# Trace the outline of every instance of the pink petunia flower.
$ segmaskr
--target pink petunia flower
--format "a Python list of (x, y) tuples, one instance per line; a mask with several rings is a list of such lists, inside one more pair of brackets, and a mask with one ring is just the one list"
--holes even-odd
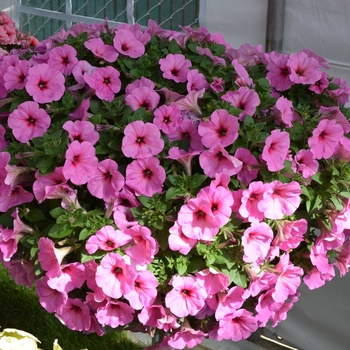
[(253, 220), (250, 227), (246, 229), (242, 237), (242, 245), (244, 249), (243, 261), (251, 263), (258, 261), (258, 260), (263, 261), (266, 257), (270, 247), (270, 244), (273, 238), (273, 232), (269, 225), (264, 222), (258, 222), (258, 220)]
[(166, 178), (165, 170), (163, 168), (160, 164), (160, 162), (157, 158), (153, 157), (147, 157), (149, 158), (135, 160), (126, 167), (126, 184), (131, 188), (139, 195), (143, 195), (151, 197), (156, 193), (161, 193), (163, 184)]
[(188, 325), (187, 327), (182, 326), (180, 330), (170, 335), (169, 339), (167, 341), (168, 346), (169, 346), (173, 349), (184, 349), (185, 347), (189, 349), (194, 348), (204, 340), (205, 336), (204, 332), (200, 330), (196, 330), (192, 328)]
[(199, 73), (198, 69), (193, 69), (188, 72), (187, 77), (187, 91), (189, 92), (193, 90), (197, 90), (196, 91), (204, 89), (206, 90), (209, 88), (209, 84), (206, 79), (204, 75), (201, 73)]
[(97, 168), (94, 174), (88, 179), (87, 183), (87, 187), (90, 193), (94, 196), (108, 202), (112, 197), (115, 198), (124, 185), (124, 178), (122, 174), (118, 171), (118, 164), (114, 160), (110, 159), (105, 159), (99, 163), (98, 162)]
[(275, 106), (272, 111), (272, 115), (277, 125), (280, 125), (281, 123), (287, 127), (293, 127), (292, 122), (294, 119), (292, 102), (283, 96), (280, 96), (276, 102)]
[(41, 64), (37, 64), (29, 69), (28, 74), (27, 82), (25, 86), (26, 90), (30, 96), (32, 96), (33, 100), (38, 103), (49, 103), (53, 101), (57, 101), (61, 99), (64, 94), (65, 90), (65, 85), (64, 87), (65, 80), (64, 75), (56, 69), (50, 67), (48, 64), (43, 63)]
[(63, 124), (62, 129), (66, 130), (68, 133), (68, 135), (71, 143), (75, 140), (81, 142), (85, 141), (89, 142), (93, 145), (98, 141), (99, 137), (99, 133), (95, 130), (95, 125), (88, 121), (83, 121), (77, 120), (75, 121), (68, 121)]
[(125, 91), (126, 95), (128, 95), (132, 93), (134, 89), (142, 87), (147, 87), (151, 90), (153, 90), (155, 89), (155, 85), (153, 81), (144, 77), (140, 77), (142, 78), (135, 80), (131, 83), (130, 83), (126, 86)]
[(113, 40), (113, 43), (116, 50), (120, 53), (126, 56), (128, 56), (132, 58), (137, 58), (142, 56), (145, 52), (145, 47), (143, 43), (136, 39), (134, 35), (130, 30), (122, 29), (115, 32), (115, 36)]
[(308, 143), (313, 154), (315, 159), (322, 159), (320, 158), (328, 159), (332, 157), (338, 145), (341, 138), (343, 137), (344, 133), (343, 127), (334, 120), (324, 119), (319, 122), (319, 123), (316, 129), (314, 129), (312, 136), (308, 139)]
[(242, 163), (242, 167), (238, 174), (237, 175), (237, 179), (242, 181), (247, 185), (258, 176), (259, 168), (260, 167), (259, 163), (255, 157), (248, 149), (242, 148), (237, 148), (236, 153), (235, 151), (234, 157), (241, 161)]
[(168, 54), (166, 57), (159, 60), (160, 68), (163, 73), (163, 78), (175, 81), (176, 83), (187, 82), (187, 75), (189, 72), (189, 67), (193, 64), (187, 59), (186, 59), (184, 55), (180, 54)]
[(114, 229), (115, 228), (109, 225), (107, 225), (96, 231), (95, 235), (90, 236), (86, 243), (85, 248), (89, 254), (94, 254), (97, 250), (110, 251), (114, 250), (119, 247), (126, 245), (132, 241), (132, 237), (122, 231)]
[(306, 179), (308, 179), (312, 176), (317, 173), (319, 164), (317, 160), (314, 157), (313, 153), (310, 150), (300, 149), (294, 158), (295, 163), (297, 167), (297, 172), (301, 175)]
[(230, 155), (221, 144), (216, 144), (209, 149), (201, 153), (199, 157), (199, 162), (205, 174), (206, 175), (211, 178), (215, 178), (216, 174), (222, 172), (227, 174), (230, 176), (237, 174), (242, 168), (242, 162), (238, 159)]
[(121, 88), (121, 82), (119, 78), (120, 74), (118, 70), (111, 66), (106, 66), (108, 67), (103, 67), (97, 68), (93, 71), (91, 75), (84, 73), (84, 79), (89, 86), (94, 89), (97, 97), (103, 100), (111, 102), (114, 100), (115, 94), (119, 92)]
[(284, 215), (292, 215), (296, 211), (300, 204), (301, 200), (300, 196), (302, 192), (299, 183), (295, 181), (288, 183), (284, 184), (277, 180), (265, 185), (265, 192), (262, 200), (258, 202), (258, 209), (263, 212), (266, 218), (273, 219), (282, 219)]
[(290, 144), (290, 140), (289, 133), (278, 129), (272, 131), (265, 141), (265, 145), (263, 149), (262, 155), (262, 159), (266, 161), (268, 170), (272, 172), (280, 170), (284, 168), (284, 161), (286, 160), (289, 150)]
[(31, 101), (26, 101), (18, 106), (18, 108), (11, 113), (8, 118), (8, 125), (12, 130), (13, 134), (18, 141), (25, 143), (33, 139), (33, 138), (42, 136), (48, 129), (51, 123), (51, 119), (44, 109), (40, 108), (38, 103)]
[(227, 289), (230, 283), (229, 276), (228, 276), (223, 273), (218, 271), (211, 267), (207, 268), (207, 269), (197, 272), (196, 275), (198, 281), (202, 281), (205, 289), (207, 290), (209, 296), (214, 295), (218, 293)]
[(281, 53), (277, 54), (273, 51), (270, 55), (270, 60), (266, 67), (268, 71), (266, 76), (272, 86), (278, 91), (284, 91), (289, 89), (294, 83), (290, 80), (290, 73), (287, 64), (289, 57), (287, 54), (283, 54)]
[(204, 146), (209, 148), (213, 145), (219, 143), (224, 147), (231, 145), (237, 139), (238, 135), (239, 125), (238, 120), (235, 116), (230, 115), (226, 109), (219, 109), (212, 113), (209, 122), (201, 122), (198, 126), (198, 132), (202, 137), (202, 142)]
[(145, 123), (139, 120), (130, 123), (125, 127), (124, 132), (124, 137), (122, 141), (122, 151), (126, 157), (135, 158), (142, 158), (142, 159), (153, 156), (158, 154), (162, 151), (164, 146), (164, 142), (161, 138), (159, 130), (154, 124), (150, 123)]
[(169, 283), (174, 288), (166, 294), (165, 299), (165, 304), (171, 311), (175, 316), (180, 317), (185, 317), (189, 315), (195, 315), (204, 307), (207, 296), (207, 292), (204, 287), (200, 285), (195, 277), (188, 276), (186, 277), (181, 277), (175, 274)]
[(167, 135), (173, 133), (176, 129), (181, 124), (182, 116), (180, 109), (173, 103), (168, 106), (166, 105), (162, 105), (158, 108), (155, 109), (153, 113), (154, 115), (153, 123), (162, 131)]
[(217, 93), (224, 91), (224, 87), (223, 86), (225, 83), (223, 79), (218, 77), (214, 77), (212, 83), (210, 84), (210, 88)]
[(304, 52), (298, 52), (300, 53), (291, 54), (286, 64), (289, 70), (290, 74), (289, 78), (293, 83), (300, 84), (313, 84), (319, 80), (322, 76), (322, 72), (319, 68), (318, 61), (314, 58), (309, 56)]
[(132, 238), (132, 242), (129, 247), (125, 249), (125, 253), (139, 264), (139, 265), (150, 264), (153, 260), (159, 249), (158, 243), (156, 239), (152, 237), (152, 233), (148, 227), (139, 225), (137, 225), (130, 228), (124, 230), (125, 234)]
[(107, 325), (113, 328), (126, 325), (133, 321), (134, 317), (134, 313), (135, 311), (132, 307), (125, 303), (120, 301), (111, 301), (113, 300), (107, 302), (107, 304), (97, 309), (96, 316), (99, 323), (103, 325)]
[(32, 193), (25, 190), (21, 185), (16, 185), (12, 189), (10, 185), (9, 188), (3, 185), (0, 188), (5, 190), (4, 192), (0, 192), (0, 212), (6, 212), (11, 208), (20, 205), (24, 203), (30, 203), (34, 198), (33, 194)]
[(4, 86), (6, 90), (11, 91), (16, 90), (14, 89), (20, 90), (24, 88), (27, 81), (28, 72), (30, 67), (27, 60), (20, 60), (14, 65), (16, 66), (10, 66), (8, 67), (6, 72), (3, 77), (4, 81)]
[(158, 105), (160, 98), (159, 94), (153, 90), (146, 86), (142, 86), (137, 88), (133, 89), (131, 93), (126, 95), (125, 100), (126, 104), (131, 107), (133, 111), (135, 111), (140, 108), (144, 108), (145, 110), (150, 111), (156, 108)]
[(71, 90), (76, 90), (80, 89), (84, 87), (86, 83), (84, 77), (85, 72), (86, 74), (91, 75), (92, 73), (96, 68), (92, 66), (88, 62), (84, 60), (80, 60), (75, 66), (72, 71), (72, 73), (77, 83), (69, 88)]
[(64, 46), (59, 46), (52, 48), (49, 52), (49, 57), (47, 63), (50, 68), (56, 69), (62, 73), (67, 76), (70, 75), (74, 67), (78, 62), (77, 56), (77, 52), (74, 47), (67, 44), (62, 45)]
[(168, 237), (169, 248), (174, 251), (179, 251), (182, 255), (187, 255), (190, 251), (196, 244), (197, 243), (197, 239), (190, 238), (188, 237), (183, 234), (181, 226), (179, 225), (177, 221), (176, 220), (174, 224), (169, 230), (170, 235)]
[(77, 141), (73, 141), (72, 143), (68, 145), (68, 148), (66, 152), (66, 160), (63, 166), (62, 172), (66, 180), (70, 180), (73, 184), (78, 185), (84, 184), (92, 177), (95, 172), (97, 168), (98, 160), (95, 154), (95, 150), (91, 143), (84, 141), (81, 143)]
[(117, 253), (107, 253), (102, 259), (100, 264), (97, 268), (96, 275), (96, 282), (99, 287), (101, 287), (104, 293), (112, 298), (118, 299), (124, 295), (130, 292), (134, 287), (135, 282), (137, 275), (137, 273), (127, 257), (123, 257)]
[(338, 106), (334, 106), (328, 107), (321, 106), (318, 112), (322, 115), (321, 116), (320, 120), (326, 119), (330, 120), (334, 120), (340, 125), (343, 127), (344, 133), (349, 133), (350, 131), (350, 124), (346, 117), (344, 115), (340, 110)]
[(176, 160), (184, 166), (186, 174), (191, 177), (191, 160), (197, 155), (201, 153), (199, 152), (187, 152), (177, 147), (173, 147), (169, 149), (169, 152), (167, 158), (175, 160)]
[(94, 38), (87, 40), (89, 41), (84, 42), (84, 46), (88, 49), (97, 57), (103, 58), (105, 61), (110, 62), (115, 62), (119, 55), (119, 54), (113, 46), (105, 44), (102, 39), (98, 37), (99, 38)]
[(69, 298), (66, 303), (61, 306), (56, 312), (56, 317), (65, 325), (69, 328), (73, 330), (86, 331), (90, 328), (91, 324), (91, 319), (89, 307), (78, 298), (73, 299)]
[(230, 91), (225, 94), (221, 96), (221, 99), (228, 102), (233, 106), (242, 110), (238, 117), (241, 122), (247, 115), (253, 116), (256, 110), (256, 108), (260, 103), (260, 99), (258, 95), (254, 89), (250, 89), (246, 87), (241, 87), (235, 91)]
[(278, 223), (277, 228), (277, 233), (273, 241), (273, 245), (277, 246), (281, 249), (287, 251), (297, 248), (304, 239), (304, 235), (307, 231), (308, 227), (308, 222), (304, 219), (301, 219), (293, 221), (283, 221), (282, 223)]

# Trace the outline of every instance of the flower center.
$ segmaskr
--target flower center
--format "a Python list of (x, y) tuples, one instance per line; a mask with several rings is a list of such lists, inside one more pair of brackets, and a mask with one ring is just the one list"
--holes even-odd
[(148, 169), (145, 169), (144, 171), (144, 175), (149, 178), (152, 176), (152, 171)]
[(46, 88), (47, 87), (47, 83), (43, 81), (40, 81), (38, 85), (38, 87), (42, 90)]

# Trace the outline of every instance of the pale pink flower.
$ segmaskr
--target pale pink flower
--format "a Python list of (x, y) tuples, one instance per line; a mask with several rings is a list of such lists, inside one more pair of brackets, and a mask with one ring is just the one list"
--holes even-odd
[(124, 296), (129, 302), (131, 307), (137, 310), (141, 310), (142, 308), (151, 306), (155, 300), (157, 296), (158, 291), (157, 290), (158, 282), (156, 278), (152, 272), (148, 270), (138, 271), (137, 276), (135, 282), (134, 289), (132, 290)]
[(96, 276), (96, 282), (99, 287), (101, 287), (104, 293), (112, 298), (119, 299), (123, 295), (129, 293), (134, 287), (135, 282), (137, 274), (134, 267), (130, 263), (127, 258), (123, 257), (117, 253), (108, 253), (101, 259), (101, 264), (97, 267)]
[(263, 149), (262, 155), (262, 159), (266, 161), (268, 170), (272, 172), (280, 170), (284, 168), (284, 161), (286, 160), (289, 150), (290, 144), (290, 140), (289, 133), (278, 129), (272, 131), (265, 141), (265, 145)]
[(231, 339), (233, 341), (239, 341), (247, 338), (254, 332), (258, 329), (258, 322), (251, 312), (244, 309), (240, 309), (232, 313), (227, 315), (223, 318), (219, 320), (219, 328), (217, 332), (218, 337), (217, 340), (227, 339)]
[(299, 183), (295, 181), (288, 183), (284, 184), (277, 180), (265, 185), (265, 192), (262, 200), (258, 204), (258, 209), (263, 212), (266, 218), (273, 219), (282, 219), (284, 215), (292, 215), (296, 211), (300, 204), (301, 200), (300, 196), (302, 192)]
[(318, 61), (314, 58), (309, 56), (304, 52), (300, 52), (290, 55), (290, 56), (286, 64), (289, 70), (290, 74), (289, 78), (293, 83), (300, 84), (313, 84), (319, 80), (322, 76), (322, 72), (319, 68)]
[(115, 62), (119, 55), (115, 48), (113, 46), (105, 44), (102, 39), (98, 37), (99, 38), (94, 38), (87, 40), (89, 41), (84, 42), (84, 46), (92, 52), (96, 57), (100, 57), (104, 59), (105, 61), (110, 62)]
[(78, 185), (84, 184), (92, 177), (95, 172), (97, 168), (98, 159), (95, 154), (95, 150), (91, 143), (84, 141), (81, 143), (77, 141), (73, 141), (73, 142), (69, 144), (66, 153), (66, 160), (63, 166), (62, 172), (66, 180), (70, 180), (73, 184)]
[(133, 321), (134, 317), (134, 313), (135, 311), (132, 307), (125, 303), (120, 301), (111, 301), (113, 300), (107, 302), (107, 304), (97, 309), (96, 316), (97, 319), (100, 324), (109, 326), (113, 328), (126, 325)]
[(242, 168), (242, 162), (238, 159), (230, 155), (221, 144), (216, 144), (209, 149), (203, 152), (199, 157), (199, 162), (205, 174), (206, 175), (211, 178), (215, 178), (216, 174), (222, 172), (227, 174), (230, 176), (237, 174)]
[(89, 254), (94, 254), (97, 250), (110, 251), (114, 250), (119, 247), (123, 246), (131, 242), (132, 238), (127, 234), (122, 231), (114, 229), (114, 227), (110, 225), (107, 225), (96, 231), (95, 235), (90, 236), (86, 243), (85, 248)]
[(236, 77), (235, 82), (238, 86), (254, 86), (253, 80), (250, 78), (248, 73), (246, 69), (243, 65), (239, 63), (237, 59), (233, 59), (231, 63), (233, 66), (237, 75), (237, 79)]
[(228, 276), (223, 273), (218, 271), (211, 267), (207, 268), (207, 269), (200, 271), (196, 273), (197, 281), (202, 281), (203, 284), (209, 296), (214, 295), (218, 293), (227, 289), (230, 283), (230, 281), (229, 276)]
[(115, 198), (124, 185), (124, 178), (118, 170), (118, 164), (114, 160), (110, 159), (103, 159), (98, 165), (94, 175), (89, 178), (87, 183), (87, 187), (90, 193), (94, 196), (102, 199), (107, 203), (112, 197)]
[(90, 328), (91, 324), (91, 319), (89, 307), (81, 301), (82, 300), (77, 298), (73, 299), (69, 298), (66, 303), (61, 306), (56, 312), (56, 317), (65, 325), (69, 328), (73, 330), (86, 331)]
[(51, 123), (51, 119), (44, 109), (40, 108), (38, 103), (31, 101), (26, 101), (18, 106), (16, 110), (11, 113), (8, 118), (8, 125), (12, 130), (13, 134), (18, 141), (25, 143), (33, 139), (33, 138), (42, 136), (48, 129)]
[(170, 236), (169, 234), (168, 239), (169, 248), (174, 251), (179, 251), (182, 255), (187, 255), (190, 251), (196, 244), (197, 243), (197, 239), (189, 238), (183, 234), (181, 226), (175, 221), (174, 225), (169, 229)]
[[(240, 286), (235, 286), (231, 288), (226, 292), (219, 292), (216, 297), (218, 302), (215, 308), (215, 317), (217, 321), (229, 314), (233, 313), (239, 309), (243, 304), (245, 300), (244, 295), (244, 289)], [(206, 301), (209, 302), (209, 300)]]
[(272, 111), (272, 115), (275, 120), (276, 124), (280, 125), (281, 123), (287, 127), (293, 127), (292, 122), (294, 119), (293, 110), (293, 106), (292, 102), (283, 96), (280, 96), (276, 102), (275, 106)]
[(139, 195), (143, 195), (151, 197), (156, 193), (161, 193), (163, 184), (166, 178), (166, 174), (158, 159), (154, 157), (147, 157), (149, 158), (135, 160), (126, 167), (126, 184), (131, 188)]
[(76, 90), (80, 89), (84, 87), (86, 83), (84, 77), (85, 73), (89, 75), (93, 74), (92, 73), (96, 68), (92, 66), (88, 62), (84, 60), (80, 60), (75, 66), (72, 71), (72, 73), (75, 79), (78, 84), (74, 85), (69, 88), (71, 90)]
[(111, 102), (114, 100), (115, 94), (119, 92), (121, 88), (121, 81), (119, 78), (120, 74), (118, 70), (111, 66), (107, 66), (105, 67), (101, 67), (94, 70), (91, 75), (84, 73), (84, 79), (89, 86), (94, 89), (97, 97), (103, 100)]
[(283, 303), (290, 297), (297, 293), (297, 289), (300, 285), (301, 281), (301, 277), (304, 273), (302, 268), (295, 266), (290, 261), (290, 255), (286, 253), (281, 256), (279, 261), (275, 268), (277, 271), (277, 279), (275, 287), (275, 290), (272, 294), (273, 299), (277, 302)]
[(220, 98), (228, 102), (233, 106), (243, 111), (238, 115), (239, 120), (243, 120), (248, 115), (253, 116), (256, 110), (256, 108), (260, 103), (260, 99), (258, 95), (254, 89), (250, 89), (246, 87), (241, 87), (235, 91), (229, 91)]
[(97, 142), (99, 138), (99, 134), (95, 129), (95, 128), (94, 124), (88, 121), (83, 121), (77, 120), (75, 121), (68, 121), (63, 124), (62, 129), (66, 130), (68, 133), (68, 135), (71, 143), (75, 140), (81, 142), (85, 141), (89, 142), (93, 145)]
[(140, 108), (143, 108), (148, 111), (155, 109), (158, 105), (160, 98), (159, 94), (152, 89), (146, 86), (142, 86), (132, 90), (132, 92), (126, 95), (125, 100), (126, 104), (131, 107), (134, 112)]
[(308, 227), (308, 222), (304, 219), (300, 219), (295, 221), (285, 221), (277, 223), (277, 234), (273, 242), (273, 245), (278, 246), (281, 250), (289, 251), (298, 247), (300, 243), (304, 240), (304, 235), (307, 231)]
[(311, 271), (306, 274), (303, 278), (303, 282), (307, 285), (310, 290), (316, 289), (322, 286), (328, 281), (332, 280), (335, 275), (334, 265), (329, 265), (328, 268), (327, 272), (323, 273), (322, 273), (315, 267), (312, 268)]
[(124, 130), (124, 135), (121, 148), (123, 153), (126, 157), (135, 158), (140, 158), (144, 159), (158, 154), (162, 151), (164, 146), (164, 142), (161, 138), (160, 132), (157, 126), (151, 123), (145, 123), (142, 121), (138, 120), (128, 124)]
[(332, 157), (338, 145), (341, 138), (343, 137), (344, 133), (343, 127), (334, 120), (324, 119), (319, 122), (319, 123), (316, 129), (314, 129), (312, 136), (308, 139), (308, 143), (311, 151), (316, 159), (322, 159), (320, 158), (328, 159)]
[(64, 46), (57, 46), (53, 48), (49, 51), (49, 58), (47, 62), (50, 68), (56, 69), (62, 73), (67, 76), (70, 75), (74, 67), (78, 62), (77, 56), (77, 52), (74, 47), (67, 44), (62, 45)]
[(130, 257), (135, 260), (137, 264), (143, 265), (146, 264), (150, 264), (153, 260), (159, 249), (158, 243), (156, 239), (152, 237), (152, 233), (148, 227), (139, 225), (137, 225), (130, 228), (124, 230), (125, 234), (131, 237), (132, 241), (129, 247), (125, 249), (125, 253)]
[(137, 58), (142, 56), (145, 52), (145, 47), (143, 43), (136, 39), (134, 35), (130, 30), (122, 29), (115, 32), (115, 36), (113, 40), (114, 47), (115, 47), (118, 52), (126, 56), (128, 56), (132, 58)]
[(199, 154), (201, 153), (199, 152), (187, 152), (177, 147), (173, 147), (169, 149), (169, 152), (167, 158), (175, 160), (176, 160), (184, 166), (186, 174), (191, 177), (191, 162), (193, 158), (194, 157)]
[(29, 69), (28, 74), (27, 82), (25, 86), (26, 90), (30, 96), (32, 96), (33, 100), (38, 103), (49, 103), (53, 101), (57, 101), (61, 99), (65, 91), (65, 85), (64, 87), (65, 80), (64, 75), (56, 69), (50, 67), (48, 64), (43, 63), (41, 64), (37, 64)]
[(180, 109), (173, 103), (168, 106), (166, 105), (162, 105), (158, 108), (153, 111), (154, 116), (153, 123), (162, 131), (167, 135), (173, 133), (176, 129), (181, 123), (182, 119), (182, 115)]
[(204, 340), (205, 336), (204, 332), (200, 330), (195, 330), (189, 326), (187, 327), (181, 327), (180, 331), (178, 331), (172, 334), (169, 338), (167, 342), (167, 344), (172, 347), (170, 348), (177, 349), (184, 349), (185, 347), (189, 349), (196, 347), (199, 344)]
[(258, 222), (258, 220), (253, 220), (250, 227), (245, 230), (242, 239), (242, 245), (244, 249), (244, 253), (243, 260), (250, 263), (263, 260), (265, 259), (268, 253), (273, 236), (273, 232), (269, 225), (264, 222)]
[(162, 305), (154, 304), (153, 305), (147, 306), (142, 309), (138, 315), (138, 318), (141, 323), (145, 326), (153, 327), (157, 327), (158, 320), (162, 318), (166, 315), (164, 307)]
[(202, 137), (202, 142), (204, 146), (209, 148), (213, 145), (219, 143), (224, 147), (231, 145), (237, 139), (238, 135), (239, 125), (238, 120), (235, 116), (230, 115), (226, 109), (219, 109), (212, 113), (209, 122), (201, 122), (198, 126), (198, 132)]
[(168, 54), (166, 57), (159, 60), (160, 68), (163, 73), (163, 78), (175, 81), (176, 83), (187, 82), (187, 75), (189, 72), (189, 68), (192, 64), (190, 60), (186, 59), (184, 55), (180, 54)]
[(181, 277), (175, 274), (169, 283), (174, 288), (166, 294), (165, 299), (165, 304), (171, 311), (175, 316), (180, 317), (185, 317), (189, 315), (195, 315), (204, 307), (207, 296), (207, 292), (204, 287), (200, 285), (195, 277), (188, 276), (186, 277)]
[(300, 149), (294, 158), (295, 163), (297, 167), (297, 172), (301, 175), (306, 179), (308, 179), (312, 176), (317, 173), (319, 164), (317, 160), (314, 157), (313, 153), (309, 150)]

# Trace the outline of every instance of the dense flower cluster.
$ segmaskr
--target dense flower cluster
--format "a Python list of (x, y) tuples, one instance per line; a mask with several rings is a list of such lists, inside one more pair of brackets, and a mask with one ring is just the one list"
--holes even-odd
[(8, 50), (12, 47), (21, 46), (26, 47), (30, 46), (34, 46), (39, 42), (35, 37), (31, 36), (27, 33), (21, 33), (17, 28), (15, 22), (8, 16), (6, 12), (0, 11), (0, 54), (4, 55), (8, 54)]
[(31, 49), (17, 49), (0, 58), (0, 245), (1, 259), (17, 283), (36, 287), (41, 305), (73, 330), (104, 334), (106, 327), (157, 333), (159, 341), (154, 347), (192, 348), (205, 338), (241, 340), (269, 322), (274, 326), (284, 319), (298, 298), (301, 280), (313, 290), (333, 278), (337, 267), (342, 277), (348, 270), (350, 255), (350, 170), (349, 110), (345, 107), (350, 91), (342, 79), (329, 77), (324, 71), (328, 66), (326, 61), (308, 49), (295, 54), (264, 53), (260, 47), (242, 46), (235, 50), (218, 34), (210, 34), (204, 27), (197, 30), (186, 27), (180, 32), (164, 30), (151, 20), (147, 29), (125, 24), (110, 29), (105, 25), (74, 25), (67, 33), (63, 30)]

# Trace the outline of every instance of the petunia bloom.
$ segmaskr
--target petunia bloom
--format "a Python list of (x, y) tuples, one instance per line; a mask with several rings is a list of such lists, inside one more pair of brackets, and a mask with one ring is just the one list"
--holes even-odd
[(189, 67), (193, 64), (187, 59), (186, 59), (184, 55), (180, 54), (168, 54), (166, 57), (159, 60), (160, 68), (163, 73), (163, 77), (174, 81), (178, 83), (186, 82), (187, 78), (187, 75), (189, 71)]

